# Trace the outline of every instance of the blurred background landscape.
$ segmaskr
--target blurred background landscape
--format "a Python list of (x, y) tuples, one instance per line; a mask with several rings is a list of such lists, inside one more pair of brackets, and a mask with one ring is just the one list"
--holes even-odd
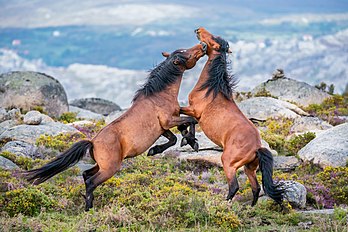
[[(230, 57), (235, 75), (239, 78), (239, 91), (247, 91), (270, 78), (273, 71), (277, 68), (283, 68), (288, 77), (314, 85), (322, 82), (335, 85), (335, 92), (341, 93), (345, 88), (348, 78), (348, 1), (330, 0), (308, 1), (304, 0), (280, 1), (273, 0), (253, 1), (226, 0), (222, 1), (203, 0), (198, 2), (178, 0), (170, 1), (110, 0), (90, 1), (72, 1), (14, 0), (10, 1), (0, 0), (0, 73), (18, 70), (43, 72), (58, 79), (66, 89), (69, 99), (88, 97), (98, 97), (108, 99), (124, 107), (129, 107), (134, 93), (145, 80), (149, 70), (162, 61), (161, 52), (191, 47), (198, 42), (192, 30), (200, 26), (205, 27), (213, 33), (229, 40), (233, 53)], [(179, 98), (184, 101), (196, 81), (206, 59), (204, 57), (196, 67), (185, 74)]]

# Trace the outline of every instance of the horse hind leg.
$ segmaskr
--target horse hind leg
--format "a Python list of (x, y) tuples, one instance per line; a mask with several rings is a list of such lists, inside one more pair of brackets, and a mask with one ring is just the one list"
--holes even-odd
[(93, 191), (101, 184), (110, 178), (119, 170), (120, 170), (121, 165), (119, 164), (120, 165), (115, 165), (113, 168), (109, 169), (100, 169), (92, 176), (88, 179), (87, 179), (85, 183), (86, 185), (86, 197), (85, 202), (86, 200), (86, 205), (85, 210), (87, 211), (91, 208), (93, 207), (93, 202), (94, 198)]
[(244, 168), (245, 173), (247, 176), (250, 182), (252, 190), (253, 196), (253, 200), (251, 206), (255, 206), (258, 200), (261, 188), (258, 182), (256, 175), (256, 170), (258, 166), (258, 159), (256, 158), (255, 160), (250, 163), (245, 165)]
[(228, 157), (230, 157), (225, 151), (222, 155), (222, 159), (223, 167), (227, 180), (229, 188), (228, 194), (226, 200), (232, 200), (232, 199), (235, 195), (239, 189), (239, 186), (238, 181), (236, 176), (237, 168), (232, 164), (236, 163)]
[(85, 170), (82, 174), (85, 184), (87, 180), (92, 176), (99, 171), (99, 167), (97, 163), (96, 165), (89, 169)]
[(98, 164), (91, 169), (87, 170), (84, 174), (86, 189), (86, 196), (85, 200), (86, 204), (85, 209), (87, 211), (93, 207), (93, 201), (94, 197), (93, 192), (98, 186), (110, 178), (118, 171), (121, 169), (122, 156), (120, 146), (116, 143), (112, 146), (108, 146), (108, 143), (100, 143), (99, 141), (94, 143), (94, 157), (97, 163)]

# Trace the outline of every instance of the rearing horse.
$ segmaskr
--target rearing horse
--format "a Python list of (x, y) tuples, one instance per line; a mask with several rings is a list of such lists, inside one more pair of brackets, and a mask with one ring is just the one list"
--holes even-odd
[[(163, 144), (164, 148), (176, 144), (176, 137), (169, 129), (178, 125), (194, 123), (196, 120), (190, 117), (179, 117), (180, 107), (177, 98), (184, 71), (193, 68), (198, 60), (205, 55), (206, 46), (199, 44), (189, 49), (183, 49), (177, 50), (171, 54), (164, 54), (167, 58), (154, 69), (149, 75), (147, 81), (142, 88), (138, 90), (133, 100), (132, 106), (122, 115), (104, 128), (91, 140), (83, 140), (76, 143), (69, 149), (50, 162), (40, 168), (28, 171), (24, 175), (26, 179), (33, 182), (33, 184), (39, 184), (59, 173), (74, 165), (89, 151), (92, 158), (96, 161), (96, 165), (92, 168), (83, 172), (83, 176), (86, 188), (86, 194), (85, 198), (86, 204), (86, 211), (93, 207), (93, 192), (96, 187), (107, 180), (120, 170), (123, 159), (136, 156), (146, 151), (162, 134), (169, 139), (169, 143)], [(162, 151), (153, 150), (152, 154)]]
[[(244, 170), (250, 181), (253, 194), (252, 207), (256, 204), (259, 196), (260, 188), (256, 176), (256, 170), (259, 166), (262, 173), (262, 183), (265, 193), (279, 204), (281, 204), (283, 199), (283, 191), (280, 186), (274, 183), (272, 178), (273, 170), (273, 157), (269, 150), (261, 147), (261, 139), (257, 129), (243, 114), (235, 103), (232, 97), (232, 93), (236, 83), (235, 79), (229, 73), (227, 66), (226, 54), (229, 50), (228, 42), (219, 37), (215, 37), (202, 27), (195, 31), (199, 40), (207, 44), (208, 48), (207, 51), (208, 59), (202, 71), (199, 79), (189, 96), (189, 106), (180, 108), (180, 113), (190, 116), (195, 117), (198, 121), (201, 128), (208, 138), (218, 145), (223, 148), (222, 158), (223, 168), (228, 181), (229, 189), (227, 200), (232, 199), (238, 190), (239, 186), (236, 176), (237, 169), (244, 165)], [(182, 144), (187, 144), (184, 137)]]

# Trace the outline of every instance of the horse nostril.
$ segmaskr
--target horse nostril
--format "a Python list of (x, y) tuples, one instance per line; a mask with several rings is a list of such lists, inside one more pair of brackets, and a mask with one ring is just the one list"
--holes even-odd
[(197, 34), (199, 29), (195, 29), (194, 32), (195, 33)]

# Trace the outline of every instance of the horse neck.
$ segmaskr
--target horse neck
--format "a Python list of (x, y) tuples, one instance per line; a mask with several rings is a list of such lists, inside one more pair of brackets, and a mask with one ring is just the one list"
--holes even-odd
[(215, 57), (219, 56), (220, 53), (214, 52), (212, 52), (208, 54), (208, 59), (204, 66), (200, 76), (194, 88), (194, 89), (198, 90), (209, 78), (209, 72), (210, 66)]
[(166, 95), (173, 96), (176, 100), (178, 96), (181, 83), (183, 74), (182, 74), (177, 77), (175, 82), (167, 87), (165, 91), (162, 92), (166, 94), (168, 94)]

